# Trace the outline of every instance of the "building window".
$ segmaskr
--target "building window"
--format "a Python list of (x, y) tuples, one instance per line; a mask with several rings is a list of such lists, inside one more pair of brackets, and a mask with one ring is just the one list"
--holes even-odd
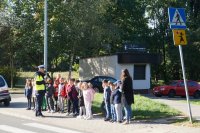
[(134, 80), (145, 80), (146, 78), (145, 79), (146, 75), (146, 65), (134, 65)]

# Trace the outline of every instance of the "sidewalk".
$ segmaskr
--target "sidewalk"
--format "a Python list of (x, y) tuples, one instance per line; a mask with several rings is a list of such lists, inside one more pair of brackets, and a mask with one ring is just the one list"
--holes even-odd
[(18, 98), (13, 98), (11, 104), (11, 106), (6, 108), (2, 106), (0, 106), (0, 114), (10, 115), (13, 116), (36, 121), (43, 123), (56, 125), (71, 129), (78, 130), (84, 132), (93, 133), (93, 132), (97, 133), (101, 133), (105, 132), (105, 133), (109, 132), (116, 133), (148, 133), (172, 133), (170, 132), (177, 133), (189, 133), (187, 132), (194, 133), (198, 133), (200, 132), (200, 128), (192, 128), (188, 127), (176, 126), (164, 123), (160, 121), (156, 122), (156, 121), (147, 122), (140, 120), (142, 121), (134, 121), (129, 125), (124, 125), (116, 123), (104, 122), (103, 118), (101, 118), (96, 116), (95, 115), (93, 120), (86, 120), (68, 117), (63, 114), (56, 113), (52, 114), (50, 113), (44, 112), (45, 118), (38, 118), (34, 116), (34, 111), (30, 110), (25, 110), (26, 104), (26, 100), (23, 96)]
[[(189, 117), (189, 112), (188, 107), (187, 100), (182, 98), (177, 97), (177, 98), (160, 97), (157, 97), (149, 95), (150, 96), (146, 96), (149, 98), (157, 102), (163, 103), (170, 106), (171, 107), (176, 109), (183, 113), (185, 116)], [(198, 120), (200, 120), (200, 107), (199, 105), (195, 105), (190, 103), (192, 115), (193, 119)], [(185, 100), (185, 102), (183, 101), (180, 100)]]

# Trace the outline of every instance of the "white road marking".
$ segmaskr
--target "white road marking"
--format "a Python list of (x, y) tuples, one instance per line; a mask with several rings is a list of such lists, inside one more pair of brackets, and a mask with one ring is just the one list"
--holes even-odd
[(58, 133), (82, 133), (82, 132), (71, 130), (57, 127), (53, 126), (46, 125), (37, 123), (28, 123), (24, 124), (24, 125), (37, 128), (50, 131)]
[(33, 132), (31, 131), (18, 128), (6, 125), (0, 125), (0, 130), (12, 133), (35, 133), (37, 132)]

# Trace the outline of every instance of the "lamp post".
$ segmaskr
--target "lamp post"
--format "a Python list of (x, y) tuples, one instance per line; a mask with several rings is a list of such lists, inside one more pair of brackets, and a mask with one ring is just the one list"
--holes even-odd
[(47, 4), (47, 0), (45, 0), (44, 3), (44, 65), (47, 72), (48, 65), (47, 67), (48, 63), (47, 60), (48, 62), (47, 54), (48, 56), (48, 42), (47, 44), (48, 37), (47, 32), (48, 34), (47, 29), (48, 21), (47, 23), (48, 19), (47, 12), (48, 8)]

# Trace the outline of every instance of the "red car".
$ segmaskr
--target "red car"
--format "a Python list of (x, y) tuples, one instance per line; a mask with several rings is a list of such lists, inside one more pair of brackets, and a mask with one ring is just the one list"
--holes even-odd
[[(187, 95), (185, 94), (184, 81), (182, 80), (179, 80), (171, 82), (171, 84), (162, 86), (154, 87), (153, 90), (153, 94), (158, 97), (165, 96), (172, 97), (176, 96), (180, 96), (184, 97)], [(195, 98), (199, 98), (200, 96), (200, 84), (197, 83), (199, 82), (188, 80), (187, 83), (188, 88), (189, 96), (193, 96)]]

